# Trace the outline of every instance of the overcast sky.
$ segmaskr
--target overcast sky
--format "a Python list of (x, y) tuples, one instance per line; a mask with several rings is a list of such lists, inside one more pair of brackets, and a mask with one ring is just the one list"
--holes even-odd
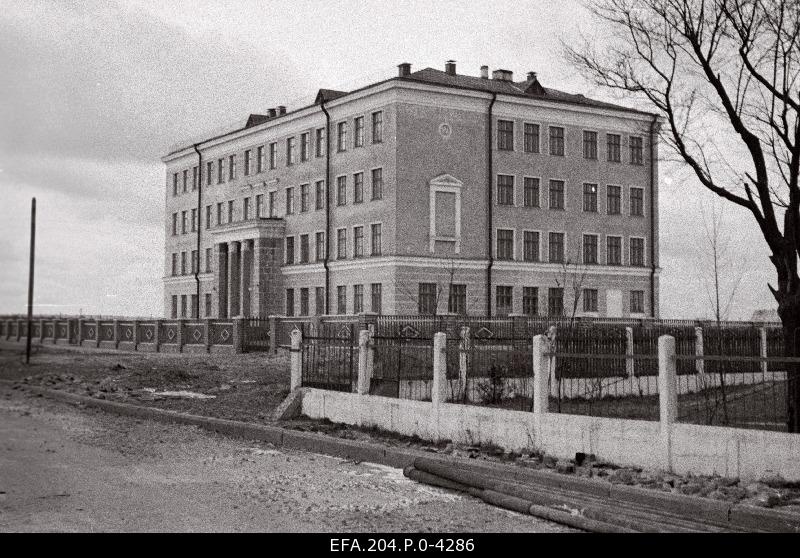
[[(443, 69), (445, 59), (456, 59), (460, 73), (478, 75), (481, 64), (509, 69), (519, 76), (533, 69), (545, 86), (618, 101), (586, 84), (563, 60), (560, 41), (573, 41), (590, 23), (580, 3), (516, 0), (505, 2), (296, 1), (286, 2), (255, 0), (193, 2), (129, 0), (124, 2), (72, 2), (28, 0), (5, 4), (0, 12), (0, 276), (0, 313), (25, 311), (31, 196), (38, 198), (35, 312), (136, 315), (162, 315), (164, 168), (159, 159), (172, 143), (246, 120), (248, 114), (281, 104), (293, 109), (311, 102), (318, 88), (349, 89), (396, 75), (396, 64), (407, 61), (416, 69), (428, 66)], [(712, 311), (702, 284), (698, 252), (703, 231), (699, 204), (714, 201), (682, 170), (663, 164), (660, 175), (661, 287), (662, 317), (699, 317)], [(766, 285), (773, 277), (764, 242), (744, 212), (731, 207), (725, 211), (725, 223), (744, 277), (730, 318), (748, 319), (754, 309), (776, 306)]]

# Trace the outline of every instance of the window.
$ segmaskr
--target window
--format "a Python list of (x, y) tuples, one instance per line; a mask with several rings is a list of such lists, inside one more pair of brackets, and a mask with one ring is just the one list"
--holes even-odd
[(354, 232), (354, 252), (353, 256), (356, 258), (363, 257), (364, 255), (364, 226), (357, 226), (353, 228)]
[(181, 295), (181, 318), (186, 318), (187, 316), (187, 296), (185, 295)]
[(300, 212), (307, 212), (309, 209), (309, 184), (304, 184), (300, 186)]
[(382, 111), (372, 112), (372, 144), (382, 143), (383, 133), (383, 124)]
[(218, 202), (220, 203), (217, 203), (217, 216), (216, 221), (218, 226), (222, 224), (223, 222), (223, 206), (222, 202)]
[(177, 235), (177, 220), (178, 216), (177, 212), (172, 214), (172, 234), (173, 236)]
[(448, 312), (456, 314), (464, 315), (467, 313), (466, 308), (466, 285), (462, 284), (451, 284), (449, 289), (448, 302)]
[(644, 291), (638, 290), (630, 292), (630, 313), (644, 313)]
[(236, 169), (236, 155), (229, 155), (229, 166), (228, 164), (229, 172), (229, 180), (234, 180), (237, 178)]
[(538, 124), (526, 123), (524, 125), (524, 151), (527, 153), (540, 153), (540, 133)]
[(496, 256), (498, 260), (514, 260), (514, 237), (514, 230), (498, 229), (497, 232), (497, 245)]
[(345, 228), (337, 229), (337, 259), (346, 259), (347, 255), (347, 231)]
[(363, 203), (363, 172), (353, 174), (353, 184), (354, 190), (353, 203)]
[(186, 275), (187, 271), (187, 269), (186, 252), (184, 251), (182, 252), (181, 253), (181, 275)]
[(635, 165), (643, 165), (643, 142), (642, 137), (634, 136), (629, 137), (630, 157), (630, 164)]
[(287, 187), (285, 192), (286, 198), (286, 214), (289, 215), (294, 213), (294, 187)]
[(496, 316), (507, 316), (512, 312), (513, 298), (513, 290), (512, 286), (496, 286)]
[(184, 194), (188, 191), (188, 169), (182, 171), (182, 188)]
[(209, 161), (208, 163), (207, 161), (207, 168), (206, 183), (207, 187), (212, 185), (213, 175), (213, 167), (214, 163), (213, 161)]
[(187, 211), (182, 211), (181, 214), (181, 234), (186, 234), (187, 232)]
[(205, 219), (205, 226), (206, 230), (211, 228), (212, 216), (212, 208), (211, 204), (206, 206)]
[(325, 128), (319, 128), (316, 130), (315, 145), (315, 153), (316, 157), (321, 157), (325, 156), (326, 145), (325, 132)]
[(196, 250), (192, 250), (191, 253), (191, 273), (197, 273), (199, 272), (199, 268), (198, 251)]
[(347, 309), (346, 286), (337, 286), (337, 314), (347, 314)]
[(286, 290), (286, 316), (294, 316), (294, 289), (290, 288)]
[(550, 155), (564, 156), (564, 127), (549, 127), (550, 137)]
[(206, 293), (205, 296), (205, 317), (211, 317), (212, 315), (212, 297), (211, 293)]
[(622, 265), (622, 238), (618, 236), (607, 236), (607, 265)]
[(611, 215), (621, 214), (621, 187), (617, 186), (609, 185), (607, 187), (607, 213)]
[(300, 237), (300, 263), (309, 263), (309, 234), (302, 234)]
[(497, 149), (502, 150), (507, 150), (514, 151), (514, 130), (513, 132), (514, 125), (513, 121), (503, 120), (497, 120)]
[(325, 257), (325, 232), (317, 232), (315, 238), (315, 257), (316, 261), (323, 261)]
[(276, 169), (277, 161), (277, 141), (269, 144), (269, 168), (272, 170)]
[(306, 133), (301, 134), (301, 161), (304, 162), (309, 160), (310, 142), (310, 135), (307, 131)]
[(309, 288), (300, 288), (300, 315), (305, 316), (309, 315)]
[(583, 312), (598, 312), (598, 289), (583, 289), (582, 295), (583, 299)]
[(234, 219), (234, 202), (235, 201), (232, 200), (228, 201), (228, 223), (232, 223)]
[(382, 314), (382, 284), (378, 283), (371, 283), (371, 311), (378, 314)]
[(251, 171), (251, 150), (245, 150), (244, 155), (244, 176), (249, 176)]
[(346, 205), (347, 201), (346, 190), (347, 189), (346, 176), (337, 177), (337, 206), (342, 206)]
[(206, 248), (205, 253), (205, 272), (209, 273), (212, 272), (212, 248)]
[(325, 303), (325, 292), (324, 287), (315, 287), (315, 315), (321, 315), (326, 312)]
[(340, 152), (346, 151), (347, 141), (347, 122), (341, 122), (337, 124), (337, 151)]
[(264, 169), (264, 146), (258, 146), (257, 148), (256, 171), (256, 173), (262, 173)]
[(382, 224), (371, 224), (371, 256), (380, 256), (382, 253)]
[(196, 190), (198, 186), (198, 166), (194, 166), (192, 169), (193, 178), (192, 181), (192, 191)]
[(644, 238), (630, 238), (630, 266), (645, 266), (644, 249)]
[(289, 137), (286, 141), (286, 165), (289, 166), (295, 163), (295, 137)]
[(550, 232), (549, 237), (548, 248), (549, 252), (548, 257), (549, 262), (558, 263), (564, 263), (564, 233)]
[(250, 199), (251, 198), (247, 197), (243, 199), (242, 214), (242, 218), (246, 221), (250, 219)]
[(356, 148), (364, 146), (364, 116), (359, 116), (354, 119), (354, 147)]
[(269, 217), (276, 218), (277, 210), (277, 199), (276, 201), (277, 195), (277, 191), (272, 191), (268, 193), (269, 199)]
[(564, 195), (564, 181), (560, 180), (550, 180), (549, 185), (549, 208), (556, 210), (565, 210)]
[(372, 177), (372, 200), (381, 200), (382, 198), (383, 189), (382, 168), (378, 168), (371, 171)]
[(255, 200), (255, 217), (260, 218), (264, 216), (263, 207), (263, 194), (257, 194)]
[(590, 234), (583, 234), (583, 264), (598, 264), (598, 236)]
[(294, 236), (289, 236), (285, 238), (285, 262), (287, 265), (294, 264), (295, 259), (294, 258)]
[(171, 275), (176, 277), (177, 273), (177, 253), (172, 253), (171, 256)]
[(597, 132), (591, 131), (583, 131), (583, 155), (585, 159), (597, 160)]
[(523, 314), (527, 316), (536, 316), (538, 313), (538, 287), (523, 287), (523, 297), (522, 301), (523, 309)]
[(562, 316), (564, 311), (563, 292), (564, 294), (563, 288), (548, 288), (548, 316)]
[(436, 314), (436, 289), (437, 285), (434, 283), (419, 283), (418, 290), (419, 295), (418, 298), (418, 314)]
[(523, 254), (523, 261), (536, 262), (540, 261), (539, 247), (540, 237), (539, 232), (533, 231), (524, 231)]
[(583, 188), (583, 212), (597, 212), (598, 210), (597, 197), (598, 185), (596, 184), (584, 183)]
[(191, 213), (191, 230), (192, 232), (196, 232), (197, 228), (197, 210), (196, 208), (192, 208)]
[(172, 298), (171, 311), (171, 317), (172, 319), (176, 319), (178, 315), (178, 296), (176, 295), (172, 295), (171, 300)]
[(353, 285), (353, 310), (354, 314), (358, 314), (364, 312), (363, 305), (363, 285), (359, 284), (357, 285)]
[(324, 209), (325, 205), (325, 185), (324, 181), (320, 180), (315, 183), (315, 209), (318, 210)]
[(225, 159), (221, 158), (217, 160), (217, 184), (221, 184), (225, 182), (224, 164), (224, 160)]
[(192, 316), (195, 320), (199, 318), (199, 304), (198, 295), (196, 294), (192, 294), (191, 297), (192, 312)]
[(537, 208), (540, 207), (540, 185), (539, 178), (525, 177), (524, 180), (524, 207), (533, 207)]
[(174, 173), (173, 176), (173, 196), (177, 196), (178, 194), (178, 173)]
[(497, 175), (497, 201), (498, 205), (514, 205), (514, 176), (510, 175)]
[(607, 158), (609, 162), (620, 162), (620, 154), (621, 136), (617, 134), (607, 134)]
[(644, 190), (641, 188), (632, 187), (630, 191), (630, 212), (631, 216), (643, 216), (643, 204)]

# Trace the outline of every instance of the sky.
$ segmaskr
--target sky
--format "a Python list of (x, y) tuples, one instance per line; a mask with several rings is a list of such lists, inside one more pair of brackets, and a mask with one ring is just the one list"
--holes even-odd
[[(156, 316), (162, 314), (165, 172), (160, 159), (172, 145), (187, 138), (202, 137), (279, 104), (294, 109), (311, 103), (319, 88), (350, 89), (394, 76), (399, 62), (411, 62), (412, 69), (443, 68), (445, 60), (456, 59), (460, 73), (479, 75), (480, 65), (513, 70), (517, 76), (536, 70), (543, 85), (633, 106), (633, 101), (611, 96), (584, 81), (563, 57), (562, 42), (571, 43), (594, 28), (584, 7), (577, 2), (523, 1), (256, 1), (27, 1), (3, 3), (0, 16), (0, 196), (0, 314), (26, 311), (31, 197), (37, 197), (36, 269), (34, 311), (44, 313)], [(703, 256), (703, 207), (708, 215), (716, 197), (701, 190), (687, 171), (674, 163), (660, 165), (660, 197), (661, 317), (698, 318), (712, 312), (704, 284), (709, 259)], [(721, 224), (731, 246), (726, 284), (742, 276), (729, 319), (748, 319), (755, 309), (776, 307), (766, 283), (775, 280), (764, 241), (744, 210), (726, 206)]]

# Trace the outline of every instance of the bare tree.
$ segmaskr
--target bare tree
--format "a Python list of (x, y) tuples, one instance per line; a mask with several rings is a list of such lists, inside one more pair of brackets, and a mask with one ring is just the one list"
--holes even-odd
[[(797, 271), (800, 246), (800, 0), (590, 0), (590, 8), (609, 31), (609, 44), (599, 48), (587, 41), (583, 47), (564, 47), (572, 63), (601, 86), (638, 95), (667, 123), (659, 138), (691, 169), (702, 187), (750, 212), (770, 250), (770, 258), (776, 271), (777, 287), (768, 285), (776, 300), (783, 327), (786, 357), (800, 355), (800, 278)], [(787, 393), (789, 432), (800, 432), (800, 369), (791, 365)]]
[[(438, 316), (440, 307), (447, 299), (448, 309), (450, 313), (450, 297), (452, 297), (454, 292), (453, 286), (463, 284), (459, 282), (459, 277), (458, 272), (461, 268), (455, 258), (448, 258), (443, 266), (442, 266), (446, 272), (445, 282), (436, 281), (435, 286), (433, 312), (431, 315)], [(419, 297), (419, 292), (414, 290), (413, 286), (402, 283), (397, 283), (396, 288), (399, 292), (415, 300)], [(470, 309), (474, 308), (476, 304), (480, 302), (480, 296), (474, 295), (471, 297), (467, 296), (464, 305), (463, 312), (459, 311), (458, 313), (469, 314)]]

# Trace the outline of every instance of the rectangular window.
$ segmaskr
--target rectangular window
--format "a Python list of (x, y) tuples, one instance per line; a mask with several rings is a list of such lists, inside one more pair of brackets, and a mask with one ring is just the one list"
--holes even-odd
[(324, 287), (315, 287), (315, 315), (321, 315), (325, 314), (326, 310), (325, 305), (325, 292)]
[(337, 259), (347, 259), (347, 228), (342, 228), (337, 230)]
[(373, 313), (382, 314), (382, 284), (378, 283), (371, 283), (371, 310)]
[(514, 205), (514, 175), (497, 175), (497, 201), (498, 205)]
[(192, 208), (191, 213), (191, 230), (192, 232), (196, 232), (197, 228), (197, 210), (196, 208)]
[(353, 184), (354, 190), (353, 203), (363, 203), (363, 172), (353, 174)]
[(538, 124), (526, 123), (524, 125), (524, 151), (527, 153), (540, 153), (540, 132)]
[(524, 207), (532, 207), (536, 208), (540, 207), (540, 183), (539, 178), (525, 177), (524, 180)]
[(289, 137), (286, 141), (286, 165), (289, 166), (295, 163), (295, 137)]
[(171, 256), (171, 275), (176, 277), (177, 273), (177, 253), (172, 253)]
[(346, 151), (347, 147), (347, 122), (341, 122), (337, 124), (337, 151), (340, 152)]
[(286, 316), (294, 316), (294, 289), (290, 288), (286, 290)]
[(513, 244), (514, 230), (498, 229), (497, 232), (497, 243), (496, 256), (498, 260), (514, 260), (514, 248)]
[(583, 264), (598, 264), (598, 236), (590, 234), (583, 234)]
[(307, 212), (309, 209), (309, 184), (304, 184), (300, 186), (300, 212)]
[(560, 156), (564, 156), (565, 153), (564, 148), (564, 127), (549, 127), (550, 137), (550, 155)]
[(503, 120), (497, 120), (497, 150), (505, 150), (514, 151), (514, 125), (513, 121)]
[(236, 167), (236, 155), (229, 155), (229, 180), (234, 180), (237, 178)]
[(337, 286), (337, 314), (347, 314), (347, 307), (346, 286)]
[(255, 205), (255, 218), (261, 218), (264, 216), (263, 205), (263, 194), (257, 194), (255, 200), (256, 198)]
[(582, 295), (583, 299), (583, 312), (598, 312), (598, 289), (583, 289)]
[(211, 293), (207, 293), (204, 295), (205, 299), (205, 312), (204, 316), (208, 318), (212, 316), (212, 297)]
[(285, 192), (286, 200), (285, 209), (286, 207), (286, 214), (289, 215), (294, 213), (294, 187), (287, 187)]
[(184, 194), (188, 191), (188, 169), (182, 171), (182, 188)]
[(591, 131), (583, 131), (583, 155), (585, 159), (597, 160), (597, 132)]
[(513, 286), (496, 286), (496, 316), (508, 316), (513, 310)]
[(216, 207), (217, 211), (216, 221), (218, 226), (222, 224), (223, 222), (223, 206), (222, 202), (218, 202)]
[(277, 191), (272, 191), (268, 193), (269, 199), (269, 217), (274, 218), (277, 214)]
[(285, 262), (288, 266), (295, 263), (294, 252), (294, 236), (289, 236), (285, 238)]
[(644, 313), (644, 291), (638, 290), (630, 292), (630, 313)]
[(364, 116), (359, 116), (354, 119), (354, 147), (356, 148), (364, 146)]
[(171, 305), (171, 318), (173, 319), (177, 319), (178, 315), (178, 296), (176, 295), (172, 295), (171, 300), (172, 304)]
[(371, 224), (371, 256), (378, 256), (382, 254), (382, 224)]
[(418, 288), (418, 313), (423, 315), (432, 314), (436, 314), (437, 305), (436, 294), (436, 289), (437, 285), (434, 283), (419, 283)]
[(235, 201), (232, 200), (228, 201), (228, 215), (227, 220), (228, 218), (228, 223), (232, 223), (234, 220), (234, 202)]
[(630, 238), (630, 266), (645, 266), (644, 249), (644, 238)]
[(213, 175), (213, 165), (214, 165), (213, 161), (209, 161), (208, 163), (207, 161), (207, 168), (206, 183), (207, 187), (212, 185)]
[(316, 261), (323, 261), (325, 257), (325, 232), (317, 232), (315, 236), (315, 255)]
[(317, 128), (315, 136), (315, 153), (316, 157), (324, 157), (326, 148), (325, 128)]
[(618, 134), (607, 134), (607, 158), (609, 162), (620, 162), (620, 156), (621, 136)]
[(555, 263), (564, 263), (564, 233), (551, 232), (549, 233), (548, 252), (548, 261)]
[(550, 180), (549, 185), (549, 208), (555, 210), (564, 210), (565, 206), (564, 187), (565, 185), (563, 180)]
[(187, 316), (187, 296), (185, 295), (181, 295), (181, 318), (186, 318)]
[(217, 184), (221, 184), (224, 183), (225, 179), (224, 165), (225, 161), (223, 158), (217, 159)]
[(598, 185), (596, 184), (584, 183), (583, 188), (583, 212), (597, 212), (598, 210), (597, 197)]
[(309, 234), (302, 234), (300, 237), (300, 263), (309, 263), (309, 254), (310, 250), (309, 241)]
[(562, 316), (564, 312), (564, 305), (563, 296), (564, 292), (563, 288), (557, 287), (557, 288), (548, 288), (548, 316)]
[(467, 313), (466, 308), (466, 285), (462, 284), (451, 284), (449, 289), (448, 300), (448, 312), (456, 314), (464, 315)]
[(212, 258), (213, 260), (212, 252), (212, 248), (206, 248), (205, 253), (205, 272), (209, 273), (212, 272)]
[(524, 231), (523, 261), (536, 262), (540, 261), (539, 247), (540, 239), (539, 232), (533, 231)]
[(256, 171), (256, 173), (262, 173), (264, 169), (264, 145), (257, 147)]
[(309, 288), (300, 288), (300, 316), (309, 316)]
[(186, 275), (187, 271), (187, 263), (186, 252), (184, 251), (182, 252), (181, 253), (181, 275)]
[(354, 229), (354, 258), (364, 257), (364, 226), (355, 226)]
[(304, 162), (309, 160), (310, 148), (310, 135), (307, 131), (306, 133), (301, 134), (301, 146), (300, 153), (301, 161)]
[(212, 218), (212, 208), (211, 204), (206, 206), (205, 219), (205, 226), (206, 230), (211, 228)]
[(618, 236), (607, 236), (607, 265), (622, 265), (622, 238)]
[(315, 206), (316, 210), (324, 209), (325, 205), (325, 185), (324, 181), (320, 180), (315, 183)]
[(383, 124), (382, 111), (372, 112), (372, 143), (375, 144), (382, 143), (383, 133)]
[(383, 189), (382, 168), (376, 168), (371, 171), (372, 179), (372, 200), (382, 200)]
[(174, 173), (173, 176), (173, 196), (177, 196), (178, 194), (178, 173)]
[(192, 181), (192, 190), (194, 191), (197, 189), (198, 185), (198, 166), (194, 166), (192, 169), (193, 178)]
[(353, 310), (354, 314), (359, 314), (364, 311), (363, 306), (363, 285), (357, 284), (359, 285), (353, 285)]
[(198, 251), (196, 250), (192, 250), (191, 253), (191, 273), (199, 273), (199, 268)]
[(242, 214), (242, 218), (246, 221), (250, 219), (250, 199), (251, 198), (247, 197), (243, 199)]
[(522, 301), (523, 307), (523, 314), (527, 316), (534, 316), (538, 315), (538, 287), (523, 287), (523, 297)]
[(272, 170), (276, 169), (277, 163), (277, 141), (269, 144), (269, 168)]
[(609, 185), (607, 187), (607, 213), (611, 215), (621, 214), (621, 187), (617, 186)]
[(347, 187), (346, 176), (337, 177), (337, 206), (342, 206), (346, 205), (347, 201), (346, 191)]
[(172, 234), (173, 236), (177, 235), (177, 220), (178, 216), (177, 212), (172, 214)]
[(187, 232), (187, 211), (182, 211), (181, 214), (181, 234), (186, 234)]
[(192, 294), (191, 297), (192, 313), (192, 317), (195, 319), (199, 319), (199, 304), (198, 295), (196, 294)]
[(630, 154), (630, 164), (635, 165), (643, 165), (643, 141), (642, 137), (634, 136), (630, 136), (629, 140)]
[(632, 187), (630, 190), (630, 212), (631, 216), (643, 216), (643, 204), (644, 190), (641, 188)]
[(245, 150), (244, 155), (244, 176), (249, 176), (251, 172), (251, 150)]

